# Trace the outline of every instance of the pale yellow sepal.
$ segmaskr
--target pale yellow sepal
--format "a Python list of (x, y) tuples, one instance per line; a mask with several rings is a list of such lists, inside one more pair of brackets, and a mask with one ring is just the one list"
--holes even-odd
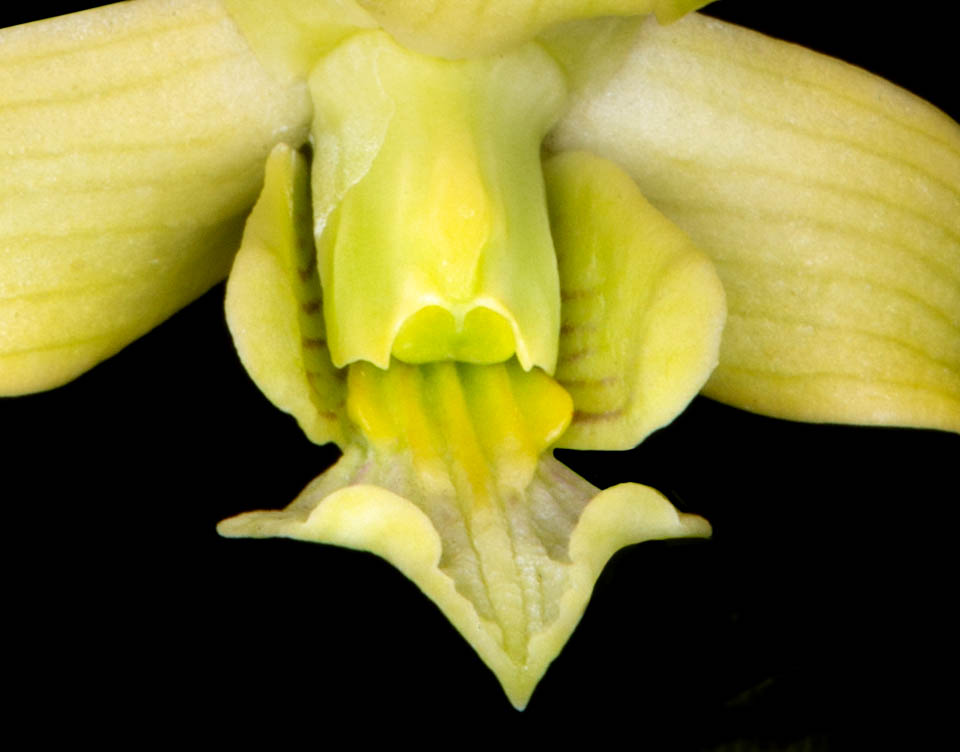
[(344, 445), (346, 436), (344, 375), (332, 365), (327, 347), (322, 311), (322, 298), (313, 242), (308, 163), (303, 155), (285, 144), (277, 144), (268, 159), (262, 193), (247, 222), (241, 247), (236, 257), (228, 281), (225, 307), (228, 325), (243, 364), (257, 385), (277, 407), (295, 416), (306, 435), (317, 444), (332, 441)]
[(265, 158), (276, 141), (303, 142), (310, 108), (304, 91), (281, 88), (263, 68), (216, 0), (144, 0), (120, 4), (0, 31), (0, 394), (16, 394), (52, 388), (72, 379), (149, 330), (225, 276), (239, 240), (245, 216), (261, 185)]
[(555, 376), (573, 397), (575, 411), (571, 425), (560, 441), (560, 446), (579, 449), (625, 449), (636, 445), (652, 431), (672, 421), (698, 393), (716, 365), (725, 316), (724, 291), (711, 262), (684, 233), (645, 200), (629, 176), (611, 162), (584, 152), (568, 152), (550, 159), (544, 167), (561, 283), (562, 319), (559, 359)]
[[(587, 499), (579, 496), (593, 488), (578, 478), (578, 500), (555, 498), (554, 514), (573, 519), (566, 536), (550, 542), (550, 553), (518, 538), (518, 554), (529, 573), (550, 572), (553, 581), (541, 581), (531, 590), (555, 594), (553, 602), (524, 604), (532, 613), (541, 609), (548, 618), (526, 637), (521, 661), (506, 645), (512, 637), (503, 633), (503, 624), (479, 614), (476, 603), (464, 595), (463, 589), (442, 564), (458, 554), (446, 548), (452, 540), (448, 532), (445, 539), (419, 505), (385, 488), (362, 483), (335, 489), (337, 484), (368, 473), (371, 458), (355, 446), (341, 459), (340, 463), (310, 486), (285, 511), (248, 513), (222, 522), (217, 530), (227, 537), (285, 537), (344, 546), (376, 553), (398, 568), (434, 602), (499, 679), (511, 703), (520, 710), (526, 706), (535, 687), (580, 620), (598, 576), (613, 553), (625, 546), (656, 539), (710, 536), (710, 525), (700, 517), (680, 513), (657, 491), (635, 484), (621, 484)], [(543, 470), (544, 474), (572, 474), (550, 459)], [(531, 508), (528, 513), (546, 515), (548, 510)]]
[(649, 200), (688, 233), (715, 262), (727, 293), (729, 314), (717, 369), (705, 389), (707, 395), (758, 412), (797, 420), (906, 425), (960, 431), (960, 126), (922, 100), (865, 72), (807, 50), (694, 14), (668, 27), (643, 23), (616, 70), (580, 36), (580, 48), (597, 54), (582, 56), (570, 107), (547, 142), (555, 149), (587, 149), (613, 160), (629, 172)]
[(531, 0), (357, 0), (357, 4), (361, 6), (403, 45), (426, 54), (449, 58), (458, 58), (493, 55), (532, 39), (544, 29), (554, 24), (575, 19), (605, 16), (655, 14), (663, 22), (672, 21), (691, 11), (707, 5), (711, 0), (552, 0), (548, 2)]

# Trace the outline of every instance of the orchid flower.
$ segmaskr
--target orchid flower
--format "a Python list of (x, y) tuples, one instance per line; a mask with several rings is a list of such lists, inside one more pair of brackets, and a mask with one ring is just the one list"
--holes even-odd
[(226, 315), (239, 356), (257, 386), (317, 444), (337, 443), (343, 456), (282, 511), (252, 511), (220, 523), (223, 536), (284, 537), (370, 550), (394, 564), (438, 606), (498, 678), (511, 702), (521, 709), (579, 621), (604, 564), (621, 547), (647, 540), (710, 535), (707, 520), (678, 510), (658, 492), (632, 482), (601, 490), (553, 459), (552, 449), (627, 450), (676, 418), (697, 393), (777, 418), (960, 430), (960, 127), (933, 107), (861, 70), (690, 12), (707, 3), (688, 0), (486, 4), (309, 0), (139, 0), (3, 31), (0, 41), (0, 170), (5, 198), (0, 214), (0, 389), (11, 396), (60, 386), (127, 345), (227, 275)]

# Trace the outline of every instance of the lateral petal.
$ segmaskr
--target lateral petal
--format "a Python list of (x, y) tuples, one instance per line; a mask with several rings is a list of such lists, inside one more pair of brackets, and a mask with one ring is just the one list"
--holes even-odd
[(706, 395), (754, 411), (798, 420), (905, 425), (960, 431), (960, 127), (937, 109), (877, 77), (822, 55), (695, 14), (667, 28), (652, 22), (618, 29), (634, 38), (613, 69), (595, 50), (581, 59), (571, 106), (548, 140), (554, 149), (586, 148), (614, 160), (630, 172), (645, 195), (713, 258), (728, 295), (729, 316), (717, 369), (705, 389)]
[(560, 440), (560, 446), (579, 449), (627, 449), (640, 443), (649, 433), (673, 420), (702, 388), (716, 364), (725, 315), (724, 292), (710, 259), (696, 248), (688, 236), (645, 200), (631, 178), (613, 163), (584, 152), (567, 152), (550, 159), (544, 168), (561, 285), (561, 333), (556, 378), (572, 396), (575, 409), (571, 425)]
[(346, 445), (345, 373), (333, 367), (327, 345), (322, 310), (322, 295), (315, 254), (309, 184), (309, 168), (304, 156), (285, 144), (277, 144), (268, 159), (263, 191), (247, 222), (241, 246), (229, 276), (225, 306), (228, 325), (245, 368), (263, 392), (279, 408), (293, 415), (310, 440), (320, 444), (332, 441)]

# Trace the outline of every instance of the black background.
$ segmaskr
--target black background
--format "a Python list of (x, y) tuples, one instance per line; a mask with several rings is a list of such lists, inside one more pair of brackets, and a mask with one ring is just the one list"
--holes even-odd
[[(439, 734), (454, 743), (481, 734), (546, 741), (581, 731), (648, 749), (697, 749), (741, 738), (847, 749), (857, 737), (927, 729), (949, 705), (932, 676), (954, 674), (947, 604), (956, 599), (952, 552), (960, 439), (932, 431), (796, 424), (755, 416), (699, 398), (672, 424), (629, 453), (560, 453), (564, 461), (601, 487), (630, 479), (661, 489), (682, 509), (702, 514), (715, 525), (713, 541), (644, 544), (619, 553), (604, 572), (583, 621), (521, 715), (510, 708), (495, 679), (434, 606), (390, 566), (369, 554), (282, 540), (223, 540), (213, 530), (218, 520), (248, 509), (282, 507), (335, 458), (335, 452), (309, 444), (293, 422), (264, 399), (239, 365), (222, 317), (222, 285), (169, 321), (72, 384), (48, 393), (0, 401), (4, 509), (7, 515), (9, 664), (20, 707), (52, 721), (35, 727), (40, 737), (66, 728), (79, 736), (125, 734), (131, 723), (147, 734), (223, 733), (232, 728), (276, 734), (278, 743), (305, 735), (321, 743), (328, 730), (341, 727), (362, 738), (379, 728), (399, 734)], [(848, 60), (892, 79), (957, 116), (955, 27), (924, 6), (925, 17), (874, 13), (872, 3), (722, 1), (708, 9), (713, 14)], [(4, 26), (85, 6), (39, 2), (25, 11), (3, 10)]]

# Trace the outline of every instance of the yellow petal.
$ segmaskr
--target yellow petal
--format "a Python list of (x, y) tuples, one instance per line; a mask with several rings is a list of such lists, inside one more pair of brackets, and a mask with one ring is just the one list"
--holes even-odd
[(273, 144), (284, 139), (297, 144), (305, 138), (309, 105), (304, 92), (281, 88), (266, 73), (219, 4), (211, 0), (144, 0), (3, 30), (0, 39), (0, 394), (15, 394), (51, 388), (68, 381), (144, 333), (224, 277), (240, 238), (243, 220), (262, 181), (263, 163)]
[(711, 0), (553, 0), (546, 2), (531, 0), (401, 0), (357, 0), (359, 4), (403, 45), (426, 54), (450, 58), (492, 55), (532, 39), (544, 29), (554, 24), (578, 18), (621, 15), (638, 15), (654, 13), (664, 22), (675, 20), (690, 11), (707, 5)]
[(546, 162), (545, 173), (563, 298), (560, 349), (555, 378), (571, 393), (575, 408), (572, 424), (560, 441), (560, 446), (579, 449), (625, 449), (636, 445), (654, 430), (672, 421), (698, 393), (715, 366), (725, 314), (724, 291), (709, 259), (695, 247), (685, 234), (645, 200), (631, 179), (613, 163), (583, 152), (566, 152)]
[(243, 364), (259, 387), (277, 407), (293, 415), (312, 442), (345, 444), (345, 388), (342, 374), (332, 364), (326, 344), (320, 283), (316, 265), (309, 186), (309, 170), (305, 157), (284, 143), (276, 146), (268, 159), (263, 191), (246, 224), (243, 241), (232, 268), (227, 286), (226, 307), (227, 321)]
[(339, 463), (305, 489), (284, 511), (248, 513), (222, 522), (218, 530), (226, 536), (281, 536), (370, 550), (387, 559), (414, 581), (439, 607), (499, 678), (512, 704), (523, 709), (538, 682), (579, 621), (601, 569), (617, 548), (650, 539), (709, 535), (710, 528), (702, 518), (680, 514), (654, 490), (628, 483), (602, 492), (542, 452), (569, 421), (571, 400), (557, 384), (537, 369), (526, 373), (515, 363), (483, 366), (446, 363), (414, 367), (395, 362), (388, 372), (363, 363), (350, 367), (350, 414), (369, 441), (369, 447), (350, 446)]
[(614, 160), (630, 172), (647, 198), (688, 233), (714, 260), (727, 292), (729, 315), (718, 366), (704, 393), (741, 407), (789, 419), (904, 425), (960, 430), (960, 127), (921, 100), (865, 72), (797, 47), (697, 15), (665, 28), (649, 22), (633, 32), (631, 48), (614, 69), (599, 57), (586, 55), (571, 108), (551, 136), (553, 148), (586, 148)]

